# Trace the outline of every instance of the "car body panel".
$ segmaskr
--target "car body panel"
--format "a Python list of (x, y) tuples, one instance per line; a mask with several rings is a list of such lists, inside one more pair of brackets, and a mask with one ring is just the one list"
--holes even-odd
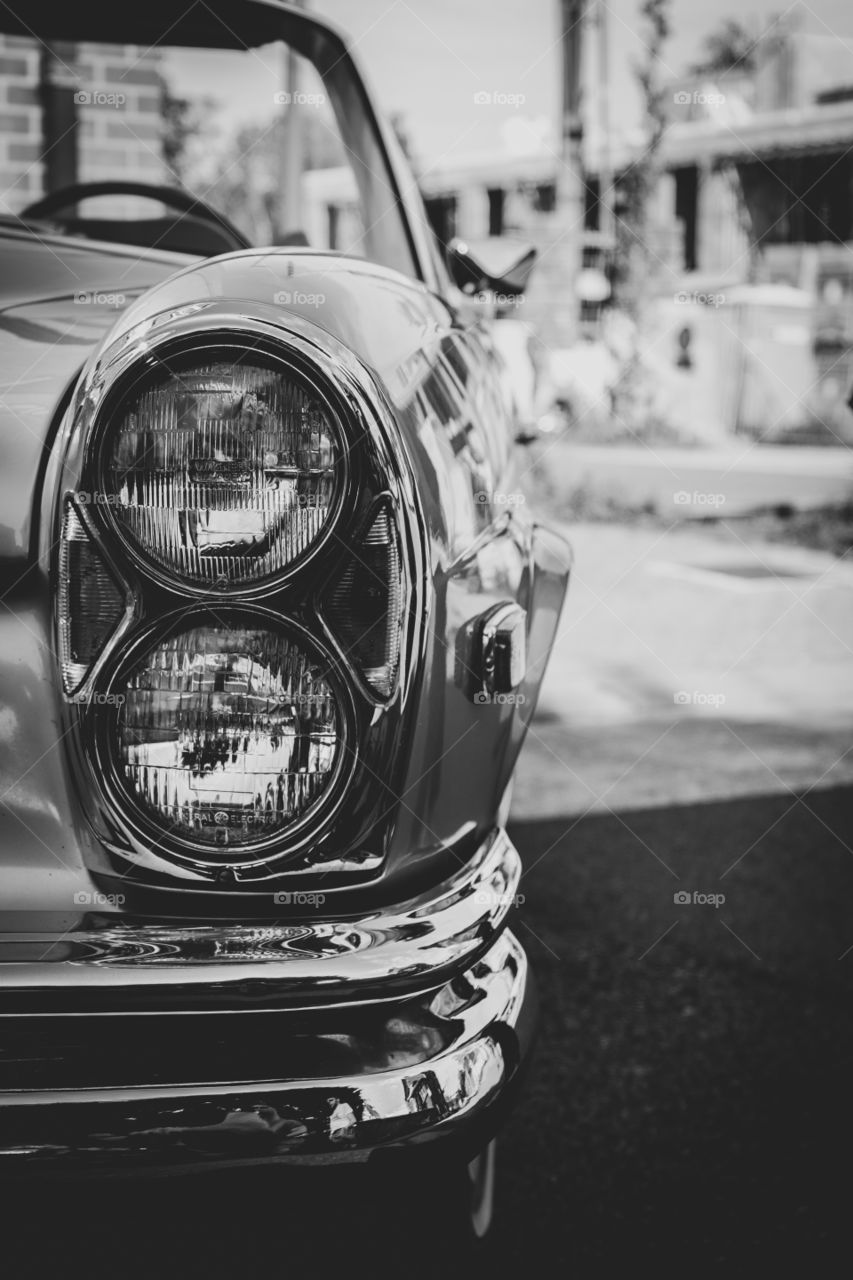
[(139, 251), (45, 234), (35, 236), (0, 225), (0, 376), (0, 571), (13, 582), (16, 562), (20, 562), (19, 574), (32, 554), (33, 517), (45, 446), (57, 424), (57, 412), (66, 400), (86, 360), (115, 322), (117, 315), (139, 295), (187, 263), (185, 255), (148, 253), (141, 259)]

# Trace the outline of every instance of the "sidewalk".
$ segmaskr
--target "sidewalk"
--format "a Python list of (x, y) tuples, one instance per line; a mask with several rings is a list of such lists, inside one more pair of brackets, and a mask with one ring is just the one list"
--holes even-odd
[(597, 524), (564, 527), (575, 551), (575, 571), (536, 716), (517, 773), (513, 815), (517, 819), (674, 804), (839, 784), (853, 779), (853, 567), (823, 553), (763, 544), (746, 545), (733, 534), (691, 525), (667, 531)]

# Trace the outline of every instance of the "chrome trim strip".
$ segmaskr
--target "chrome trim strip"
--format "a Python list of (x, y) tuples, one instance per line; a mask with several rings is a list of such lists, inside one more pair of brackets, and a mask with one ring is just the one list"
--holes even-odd
[[(117, 1159), (123, 1164), (135, 1159), (158, 1165), (277, 1161), (321, 1156), (336, 1161), (357, 1160), (376, 1147), (454, 1136), (500, 1099), (529, 1050), (535, 1022), (536, 998), (524, 949), (507, 930), (484, 958), (429, 1000), (429, 1010), (457, 1031), (452, 1045), (425, 1061), (364, 1074), (294, 1080), (13, 1092), (0, 1093), (0, 1167)], [(463, 998), (455, 988), (460, 980), (468, 988)]]
[[(26, 932), (0, 935), (0, 989), (4, 992), (86, 988), (104, 989), (181, 987), (197, 991), (216, 987), (220, 1006), (227, 1004), (229, 989), (236, 993), (248, 982), (258, 996), (299, 998), (322, 1006), (338, 998), (389, 998), (401, 990), (422, 991), (438, 986), (448, 972), (470, 964), (491, 945), (507, 921), (521, 873), (520, 857), (503, 829), (493, 832), (470, 862), (439, 887), (392, 908), (346, 918), (318, 917), (318, 902), (309, 917), (292, 914), (294, 903), (287, 903), (289, 918), (252, 924), (225, 922), (197, 924), (129, 923), (104, 915), (84, 918), (61, 934)], [(271, 915), (278, 913), (270, 892)]]

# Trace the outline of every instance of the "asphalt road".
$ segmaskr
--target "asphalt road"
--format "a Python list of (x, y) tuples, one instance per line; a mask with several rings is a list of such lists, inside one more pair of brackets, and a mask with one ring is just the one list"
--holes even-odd
[[(502, 1140), (497, 1235), (479, 1274), (611, 1276), (642, 1270), (661, 1276), (767, 1274), (796, 1268), (810, 1274), (839, 1275), (836, 1258), (848, 1248), (850, 1134), (853, 1117), (853, 853), (848, 846), (853, 791), (839, 789), (809, 793), (802, 802), (786, 795), (583, 818), (566, 834), (567, 819), (517, 825), (513, 832), (526, 862), (523, 936), (540, 979), (544, 1015), (535, 1071)], [(301, 1187), (284, 1176), (252, 1173), (84, 1184), (18, 1186), (4, 1194), (4, 1273), (11, 1276), (85, 1275), (89, 1277), (300, 1275), (457, 1275), (441, 1248), (441, 1224), (424, 1201), (421, 1232), (402, 1235), (362, 1176), (320, 1169)], [(725, 904), (674, 904), (677, 891), (725, 894)], [(749, 850), (731, 871), (735, 851)]]
[[(525, 856), (529, 946), (543, 986), (544, 1034), (538, 1074), (507, 1138), (500, 1235), (501, 1275), (528, 1256), (533, 1274), (543, 1273), (548, 1256), (563, 1255), (580, 1276), (615, 1275), (637, 1268), (664, 1275), (785, 1273), (793, 1265), (810, 1274), (836, 1274), (838, 1252), (844, 1248), (849, 1201), (846, 1173), (853, 1119), (853, 851), (849, 847), (853, 791), (841, 789), (808, 794), (803, 802), (780, 796), (586, 818), (567, 836), (563, 820), (515, 829)], [(724, 905), (673, 903), (677, 891), (726, 895)]]

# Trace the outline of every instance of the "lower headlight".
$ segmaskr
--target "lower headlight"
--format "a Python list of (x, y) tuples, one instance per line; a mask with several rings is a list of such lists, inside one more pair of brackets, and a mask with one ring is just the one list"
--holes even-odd
[(344, 727), (344, 711), (322, 660), (298, 637), (276, 627), (213, 619), (191, 625), (154, 643), (112, 690), (120, 779), (134, 805), (167, 836), (225, 857), (284, 836), (322, 804), (339, 767)]

